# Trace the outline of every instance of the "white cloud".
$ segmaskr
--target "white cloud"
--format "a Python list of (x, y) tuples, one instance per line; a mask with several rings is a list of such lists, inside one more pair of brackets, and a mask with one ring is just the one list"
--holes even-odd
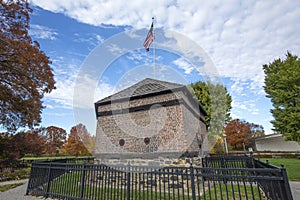
[(65, 117), (70, 115), (70, 113), (69, 112), (65, 113), (58, 113), (54, 112), (52, 113), (48, 112), (44, 114), (47, 115), (48, 115), (52, 117)]
[(244, 88), (244, 84), (246, 84), (239, 80), (232, 80), (235, 82), (231, 85), (230, 89), (233, 93), (234, 92), (239, 95), (243, 92)]
[[(194, 41), (207, 53), (212, 62), (216, 67), (218, 74), (229, 79), (234, 83), (230, 86), (231, 94), (236, 96), (232, 106), (242, 109), (253, 109), (252, 114), (257, 114), (258, 110), (245, 104), (244, 100), (239, 99), (241, 96), (250, 98), (249, 93), (251, 93), (251, 99), (255, 95), (263, 96), (264, 73), (262, 67), (263, 64), (267, 64), (280, 57), (283, 58), (286, 52), (290, 51), (295, 54), (300, 55), (300, 22), (299, 24), (300, 14), (299, 9), (300, 5), (300, 1), (284, 1), (280, 0), (268, 1), (263, 0), (251, 1), (244, 1), (234, 0), (224, 1), (220, 0), (212, 1), (189, 1), (179, 0), (175, 1), (167, 0), (135, 1), (125, 1), (121, 0), (109, 1), (79, 0), (75, 1), (71, 0), (55, 0), (47, 1), (31, 0), (32, 3), (52, 12), (62, 13), (81, 22), (98, 26), (107, 25), (120, 26), (130, 26), (136, 29), (144, 28), (148, 29), (151, 22), (151, 18), (155, 16), (155, 27), (162, 27), (167, 30), (172, 30), (180, 33)], [(120, 54), (124, 51), (116, 45), (112, 45), (108, 47), (110, 51)], [(186, 73), (191, 73), (191, 68), (180, 60), (176, 63), (182, 67)], [(50, 31), (42, 37), (47, 37), (55, 39), (56, 35), (54, 30)], [(103, 41), (102, 36), (96, 36), (97, 40), (102, 43)], [(138, 57), (132, 57), (136, 60), (141, 59)], [(205, 70), (210, 70), (209, 65)], [(179, 48), (181, 44), (176, 44)], [(65, 99), (70, 98), (65, 95)]]
[(95, 102), (104, 98), (110, 95), (114, 92), (114, 86), (110, 85), (110, 84), (103, 82), (101, 82), (97, 87), (95, 91), (94, 98), (94, 102)]
[(73, 97), (75, 85), (77, 78), (79, 70), (80, 60), (79, 60), (75, 58), (70, 59), (65, 57), (54, 57), (57, 59), (52, 60), (52, 66), (51, 66), (53, 69), (56, 89), (54, 91), (53, 89), (51, 93), (45, 95), (45, 102), (48, 106), (47, 107), (52, 109), (61, 108), (68, 109), (72, 109), (73, 107)]
[(89, 44), (87, 45), (94, 47), (102, 43), (103, 43), (104, 40), (101, 35), (97, 34), (92, 34), (82, 35), (78, 33), (76, 33), (75, 35), (74, 33), (75, 39), (72, 41), (76, 42)]
[(234, 100), (232, 103), (232, 107), (237, 111), (239, 112), (241, 110), (244, 112), (254, 115), (258, 115), (260, 112), (260, 111), (256, 106), (256, 100), (254, 99), (250, 99), (252, 100), (238, 101)]
[(106, 83), (102, 83), (98, 84), (98, 80), (86, 74), (84, 75), (79, 75), (76, 79), (76, 83), (74, 86), (75, 89), (73, 97), (73, 107), (86, 109), (87, 108), (94, 108), (94, 102), (95, 102), (109, 95), (113, 92), (113, 87), (110, 85)]
[(100, 35), (96, 35), (96, 40), (97, 38), (98, 43), (103, 43), (104, 41), (103, 37)]
[(176, 65), (180, 68), (183, 69), (185, 74), (190, 74), (194, 69), (193, 65), (188, 62), (183, 58), (182, 57), (178, 59), (173, 62)]
[(112, 94), (114, 87), (106, 83), (102, 82), (97, 86), (97, 80), (93, 78), (88, 76), (89, 75), (80, 76), (74, 73), (72, 75), (56, 80), (56, 88), (58, 88), (54, 90), (49, 94), (45, 95), (47, 107), (51, 109), (60, 108), (68, 109), (81, 108), (87, 109), (94, 108), (94, 102), (95, 102), (103, 98)]
[[(45, 1), (31, 0), (32, 3), (48, 10), (63, 13), (81, 22), (100, 26), (101, 24), (122, 25), (127, 25), (137, 28), (149, 28), (152, 16), (156, 17), (154, 26), (174, 30), (187, 36), (197, 42), (209, 55), (212, 59), (221, 75), (227, 77), (239, 79), (257, 81), (258, 87), (255, 89), (261, 90), (263, 76), (262, 65), (268, 63), (274, 59), (282, 55), (288, 50), (299, 54), (300, 34), (300, 25), (298, 21), (300, 14), (297, 9), (300, 5), (300, 1), (290, 1), (288, 2), (279, 0), (275, 1), (241, 1), (236, 0), (226, 1), (195, 1), (187, 3), (183, 0), (174, 1), (168, 0), (163, 1), (155, 0), (138, 2), (134, 1), (125, 1), (121, 0), (111, 1), (77, 0), (78, 1), (67, 0), (63, 1), (57, 0)], [(252, 78), (259, 77), (259, 80)]]
[(56, 84), (55, 84), (57, 89), (54, 90), (50, 93), (45, 95), (49, 105), (51, 102), (52, 108), (62, 107), (60, 108), (72, 109), (73, 105), (73, 95), (74, 85), (74, 81), (73, 77), (66, 78), (66, 76), (64, 79), (60, 79), (56, 80)]
[(31, 26), (29, 32), (30, 35), (36, 38), (41, 39), (46, 39), (55, 40), (57, 35), (59, 34), (54, 30), (50, 28), (43, 26), (34, 24), (32, 25)]
[(120, 55), (127, 52), (127, 50), (120, 47), (116, 44), (112, 44), (114, 43), (110, 44), (106, 46), (108, 50), (112, 53), (116, 55)]
[(134, 62), (135, 64), (140, 63), (142, 61), (146, 62), (148, 61), (149, 63), (149, 59), (146, 55), (146, 54), (141, 53), (141, 51), (136, 51), (138, 52), (132, 51), (131, 50), (127, 56), (126, 54), (126, 58), (129, 60), (135, 61)]

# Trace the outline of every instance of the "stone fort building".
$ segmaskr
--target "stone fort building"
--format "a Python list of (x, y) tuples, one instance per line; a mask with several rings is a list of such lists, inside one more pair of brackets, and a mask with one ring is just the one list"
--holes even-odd
[(207, 132), (205, 122), (205, 118), (206, 112), (199, 103), (192, 95), (186, 86), (178, 84), (147, 78), (125, 89), (105, 98), (100, 100), (95, 103), (95, 108), (97, 119), (97, 126), (95, 146), (95, 156), (99, 161), (115, 159), (120, 160), (128, 159), (132, 160), (141, 159), (157, 159), (161, 160), (168, 159), (174, 159), (180, 157), (200, 157), (208, 152)]

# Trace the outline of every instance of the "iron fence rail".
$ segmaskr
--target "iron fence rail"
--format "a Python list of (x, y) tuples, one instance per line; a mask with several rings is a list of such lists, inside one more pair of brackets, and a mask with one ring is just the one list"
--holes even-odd
[[(281, 168), (280, 168), (271, 164), (268, 162), (263, 162), (258, 159), (256, 159), (250, 155), (251, 156), (245, 155), (227, 155), (221, 154), (223, 155), (218, 155), (202, 158), (202, 165), (206, 167), (218, 167), (223, 168), (236, 167), (240, 167), (258, 169), (264, 169), (263, 175), (274, 177), (281, 177), (281, 181), (275, 182), (262, 179), (257, 179), (257, 183), (264, 192), (269, 199), (289, 199), (287, 200), (293, 199), (287, 175), (286, 170), (282, 164)], [(262, 172), (256, 171), (256, 176), (260, 176)]]
[[(229, 163), (225, 163), (215, 160), (213, 162), (220, 163), (221, 167), (205, 161), (209, 167), (195, 167), (191, 165), (188, 167), (154, 167), (122, 165), (109, 166), (101, 164), (83, 164), (61, 163), (49, 163), (41, 162), (32, 164), (31, 173), (26, 194), (65, 199), (170, 199), (190, 199), (194, 200), (199, 199), (211, 200), (224, 199), (261, 199), (292, 200), (290, 188), (285, 186), (285, 182), (287, 179), (285, 170), (282, 168), (245, 168), (245, 164), (234, 164), (232, 158), (230, 166), (239, 166), (234, 168), (229, 166)], [(247, 160), (239, 159), (248, 162)], [(210, 167), (213, 165), (217, 167)]]

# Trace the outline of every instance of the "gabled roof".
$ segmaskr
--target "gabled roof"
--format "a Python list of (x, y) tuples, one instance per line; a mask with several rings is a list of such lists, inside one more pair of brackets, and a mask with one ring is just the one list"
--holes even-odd
[(269, 134), (257, 137), (255, 137), (255, 140), (261, 140), (273, 138), (280, 137), (285, 137), (281, 134), (275, 134), (277, 133), (273, 134)]
[(107, 97), (96, 102), (96, 104), (104, 104), (109, 103), (112, 101), (116, 101), (129, 98), (131, 99), (146, 96), (150, 96), (166, 92), (168, 92), (180, 89), (185, 89), (183, 88), (187, 87), (181, 84), (167, 82), (149, 78), (147, 78), (127, 88)]
[(204, 109), (197, 99), (191, 95), (186, 86), (181, 84), (173, 83), (154, 79), (148, 78), (145, 79), (127, 88), (107, 97), (100, 100), (95, 103), (96, 114), (97, 112), (97, 107), (103, 105), (107, 105), (107, 104), (119, 102), (130, 99), (130, 100), (152, 96), (157, 96), (155, 95), (170, 93), (181, 90), (182, 92), (183, 90), (186, 95), (187, 93), (187, 97), (196, 107), (200, 107), (199, 108), (204, 115), (208, 115)]

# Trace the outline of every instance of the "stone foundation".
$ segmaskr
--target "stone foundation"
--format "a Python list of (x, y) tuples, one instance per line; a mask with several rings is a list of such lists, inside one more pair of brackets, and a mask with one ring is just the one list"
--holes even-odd
[(189, 167), (192, 162), (193, 166), (201, 167), (202, 161), (200, 157), (194, 157), (192, 158), (162, 158), (144, 159), (140, 158), (126, 159), (107, 159), (109, 158), (98, 159), (97, 158), (95, 162), (98, 164), (113, 165), (121, 165), (128, 166), (126, 165), (137, 166), (160, 167), (168, 167), (172, 166), (183, 167)]

